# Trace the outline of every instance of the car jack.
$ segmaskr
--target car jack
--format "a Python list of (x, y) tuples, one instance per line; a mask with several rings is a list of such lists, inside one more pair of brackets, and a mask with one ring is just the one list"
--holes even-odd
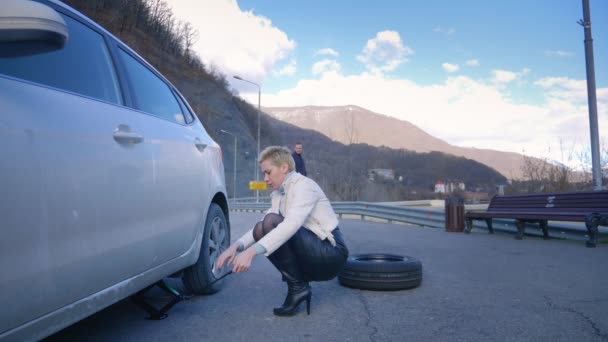
[[(164, 279), (138, 292), (131, 297), (134, 302), (151, 315), (145, 319), (154, 320), (162, 320), (168, 317), (167, 313), (174, 305), (183, 300), (186, 300), (192, 297), (192, 295), (184, 295), (167, 284)], [(170, 301), (161, 308), (159, 310), (145, 300), (144, 294), (155, 286), (157, 286), (164, 291), (168, 293), (171, 297)], [(211, 282), (203, 289), (205, 290), (215, 283), (219, 281), (232, 273), (232, 271), (228, 271), (228, 272)]]
[[(168, 317), (167, 313), (174, 305), (183, 300), (189, 299), (191, 296), (181, 294), (181, 293), (167, 284), (164, 279), (138, 292), (131, 297), (133, 301), (150, 315), (150, 316), (145, 319), (154, 320), (162, 320)], [(150, 289), (154, 287), (155, 285), (170, 295), (169, 303), (167, 303), (159, 309), (158, 309), (148, 302), (144, 296)]]

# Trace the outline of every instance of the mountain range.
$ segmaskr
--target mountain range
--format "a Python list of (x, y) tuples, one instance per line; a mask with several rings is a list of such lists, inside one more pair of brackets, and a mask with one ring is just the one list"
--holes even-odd
[(445, 141), (435, 137), (409, 122), (378, 113), (354, 105), (325, 107), (317, 106), (289, 107), (264, 107), (263, 111), (278, 119), (302, 128), (318, 131), (333, 140), (344, 144), (363, 143), (378, 147), (383, 146), (395, 149), (404, 149), (416, 152), (428, 152), (437, 151), (474, 160), (490, 167), (496, 170), (508, 179), (521, 179), (524, 160), (522, 154), (485, 149), (470, 148), (451, 145)]

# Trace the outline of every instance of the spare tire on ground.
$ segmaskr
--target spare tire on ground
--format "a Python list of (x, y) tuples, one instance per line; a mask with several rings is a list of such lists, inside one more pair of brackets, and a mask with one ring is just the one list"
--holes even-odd
[(388, 254), (360, 254), (349, 257), (344, 267), (338, 276), (339, 283), (344, 286), (360, 289), (371, 290), (400, 290), (418, 287), (421, 283), (422, 279), (422, 263), (417, 259), (412, 257)]

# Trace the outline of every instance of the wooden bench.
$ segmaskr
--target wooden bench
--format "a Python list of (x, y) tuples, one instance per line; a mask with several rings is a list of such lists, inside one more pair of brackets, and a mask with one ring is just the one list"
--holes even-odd
[(582, 192), (548, 193), (536, 194), (494, 196), (491, 201), (486, 211), (470, 211), (465, 214), (466, 226), (466, 234), (472, 230), (473, 220), (485, 220), (490, 234), (493, 234), (492, 218), (508, 218), (516, 220), (517, 232), (516, 239), (523, 239), (525, 223), (538, 223), (545, 239), (549, 239), (547, 221), (560, 221), (585, 222), (589, 238), (586, 243), (586, 247), (596, 247), (599, 225), (608, 226), (608, 191), (586, 191)]

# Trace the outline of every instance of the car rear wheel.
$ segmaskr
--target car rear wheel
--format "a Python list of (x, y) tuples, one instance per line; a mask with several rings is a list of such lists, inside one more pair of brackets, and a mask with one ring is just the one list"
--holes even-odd
[(210, 294), (220, 291), (223, 281), (212, 283), (222, 276), (222, 270), (215, 270), (215, 263), (220, 254), (228, 247), (230, 240), (230, 233), (226, 218), (222, 209), (217, 204), (212, 203), (209, 209), (205, 224), (202, 242), (198, 261), (193, 265), (185, 269), (182, 280), (185, 286), (188, 290), (195, 294)]

